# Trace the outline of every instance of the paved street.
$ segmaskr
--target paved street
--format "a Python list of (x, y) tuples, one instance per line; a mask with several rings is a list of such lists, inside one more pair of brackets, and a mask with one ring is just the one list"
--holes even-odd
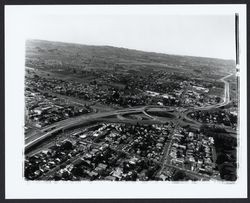
[[(129, 123), (134, 122), (138, 122), (137, 120), (124, 118), (123, 115), (127, 115), (133, 113), (141, 113), (148, 117), (150, 122), (154, 122), (165, 123), (160, 118), (150, 115), (147, 110), (154, 107), (152, 106), (143, 106), (141, 107), (130, 108), (119, 110), (114, 110), (107, 112), (91, 113), (72, 118), (67, 119), (56, 123), (50, 126), (41, 129), (39, 133), (32, 133), (25, 138), (25, 149), (31, 148), (35, 144), (50, 136), (59, 131), (64, 129), (93, 121), (108, 120), (115, 122), (124, 122)], [(208, 110), (214, 108), (218, 108), (226, 105), (230, 102), (229, 87), (229, 83), (225, 79), (231, 76), (231, 74), (220, 79), (220, 81), (224, 82), (224, 96), (223, 101), (219, 104), (202, 107), (192, 108), (189, 109), (169, 108), (169, 112), (174, 110), (173, 114), (177, 117), (170, 119), (174, 123), (174, 127), (172, 132), (170, 132), (169, 140), (165, 146), (162, 160), (163, 160), (160, 172), (161, 174), (166, 166), (175, 168), (184, 171), (188, 174), (194, 177), (205, 180), (209, 179), (207, 176), (199, 174), (193, 171), (178, 167), (170, 164), (168, 157), (172, 143), (172, 138), (175, 128), (176, 130), (181, 123), (191, 124), (199, 128), (201, 124), (197, 121), (195, 121), (188, 117), (187, 114), (193, 111), (198, 110)], [(46, 173), (47, 178), (57, 170), (60, 168), (60, 165)], [(78, 156), (75, 156), (66, 162), (73, 162), (79, 159), (80, 155), (79, 153)], [(167, 107), (162, 107), (157, 106), (157, 108), (165, 108)], [(113, 116), (115, 118), (109, 118)]]

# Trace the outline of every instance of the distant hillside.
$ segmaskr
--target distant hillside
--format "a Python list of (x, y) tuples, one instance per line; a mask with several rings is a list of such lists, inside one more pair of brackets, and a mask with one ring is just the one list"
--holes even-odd
[(108, 69), (115, 68), (162, 68), (160, 69), (169, 68), (182, 69), (182, 70), (195, 72), (198, 74), (213, 74), (224, 75), (228, 73), (235, 72), (235, 62), (232, 60), (226, 60), (209, 58), (186, 56), (171, 55), (159, 53), (147, 52), (123, 48), (119, 48), (108, 46), (92, 46), (77, 44), (36, 40), (28, 40), (26, 43), (26, 65), (29, 66), (44, 68), (48, 66), (51, 67), (62, 67), (72, 66), (76, 68), (104, 68)]

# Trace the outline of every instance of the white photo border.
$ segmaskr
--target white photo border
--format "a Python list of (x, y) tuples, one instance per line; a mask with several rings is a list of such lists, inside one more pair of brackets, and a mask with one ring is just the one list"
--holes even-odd
[[(8, 199), (49, 199), (66, 198), (70, 199), (89, 198), (164, 198), (247, 198), (247, 108), (246, 86), (247, 82), (246, 65), (246, 5), (242, 4), (224, 5), (219, 5), (65, 5), (13, 6), (9, 5), (5, 6), (5, 178), (5, 197)], [(223, 15), (239, 13), (240, 55), (240, 138), (240, 147), (238, 147), (239, 158), (238, 179), (235, 183), (228, 183), (216, 182), (182, 183), (164, 182), (160, 181), (156, 182), (102, 182), (97, 181), (93, 182), (65, 182), (25, 181), (23, 177), (24, 116), (24, 85), (25, 35), (25, 22), (34, 15), (72, 15), (83, 14), (96, 15), (102, 14), (111, 15), (125, 14), (130, 15), (134, 14), (141, 15), (149, 14), (188, 15)]]

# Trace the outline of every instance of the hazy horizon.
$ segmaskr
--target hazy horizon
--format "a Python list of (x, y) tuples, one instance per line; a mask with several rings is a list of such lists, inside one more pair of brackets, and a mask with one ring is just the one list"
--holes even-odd
[(203, 56), (191, 55), (183, 55), (179, 54), (165, 53), (152, 51), (148, 51), (136, 49), (125, 47), (121, 47), (110, 45), (100, 44), (98, 45), (86, 44), (71, 42), (59, 41), (53, 40), (39, 39), (29, 38), (25, 40), (26, 42), (29, 41), (42, 41), (56, 43), (72, 44), (86, 46), (104, 47), (109, 47), (122, 49), (126, 49), (136, 51), (144, 52), (149, 53), (162, 54), (166, 55), (181, 56), (193, 57), (204, 58), (218, 59), (223, 60), (227, 60), (236, 62), (235, 61), (235, 59), (219, 58)]
[(54, 41), (69, 43), (83, 44), (88, 45), (121, 47), (130, 49), (174, 55), (194, 56), (201, 57), (227, 59), (235, 60), (234, 15), (144, 15), (43, 15), (39, 15), (27, 20), (25, 29), (27, 30), (26, 34), (26, 38)]

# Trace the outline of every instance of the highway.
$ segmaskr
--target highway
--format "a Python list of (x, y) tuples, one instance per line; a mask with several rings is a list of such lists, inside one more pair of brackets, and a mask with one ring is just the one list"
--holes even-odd
[(84, 115), (80, 116), (70, 119), (65, 120), (61, 122), (59, 122), (45, 129), (53, 129), (43, 134), (34, 134), (30, 136), (25, 139), (25, 149), (30, 147), (34, 144), (40, 141), (56, 132), (60, 130), (63, 130), (73, 126), (78, 125), (82, 123), (99, 119), (111, 116), (120, 115), (131, 113), (141, 113), (147, 107), (136, 107), (138, 108), (133, 108), (118, 110), (116, 110), (108, 112), (104, 112), (92, 114)]
[(224, 95), (223, 102), (218, 104), (202, 107), (195, 108), (195, 109), (200, 110), (208, 110), (214, 108), (218, 108), (224, 106), (225, 106), (230, 103), (230, 94), (229, 81), (228, 83), (225, 79), (230, 77), (234, 75), (235, 74), (232, 74), (228, 75), (220, 79), (220, 82), (221, 80), (224, 84)]
[[(107, 117), (112, 116), (117, 116), (125, 114), (134, 113), (142, 113), (154, 120), (157, 120), (157, 118), (148, 114), (146, 111), (146, 109), (155, 107), (160, 108), (165, 108), (167, 107), (157, 106), (143, 106), (141, 107), (130, 108), (119, 110), (115, 110), (107, 112), (103, 112), (91, 114), (87, 114), (61, 121), (42, 129), (40, 133), (31, 134), (31, 135), (25, 138), (25, 149), (30, 147), (34, 144), (40, 141), (58, 131), (66, 129), (75, 125), (78, 125), (85, 122), (96, 120)], [(224, 98), (222, 103), (203, 107), (198, 107), (184, 110), (180, 111), (181, 114), (183, 118), (198, 125), (200, 123), (198, 122), (193, 120), (187, 116), (188, 113), (192, 111), (199, 110), (207, 110), (213, 108), (218, 108), (226, 105), (230, 102), (229, 85), (229, 84), (225, 79), (233, 75), (234, 74), (230, 74), (230, 75), (224, 77), (219, 80), (223, 82), (224, 82)], [(175, 110), (175, 111), (179, 108), (172, 108), (169, 110)]]
[(230, 102), (230, 94), (229, 81), (228, 83), (225, 79), (230, 77), (234, 75), (232, 74), (229, 75), (224, 77), (220, 79), (223, 83), (224, 82), (225, 85), (224, 90), (224, 101), (221, 105), (223, 106), (226, 105)]
[[(127, 109), (108, 111), (110, 112), (103, 112), (91, 114), (86, 114), (76, 117), (61, 121), (54, 124), (41, 130), (42, 132), (41, 133), (36, 133), (26, 137), (25, 140), (25, 149), (29, 148), (30, 147), (34, 144), (55, 133), (61, 130), (64, 130), (70, 127), (76, 126), (82, 123), (93, 121), (102, 118), (113, 116), (117, 116), (122, 115), (132, 113), (142, 113), (149, 117), (149, 118), (153, 119), (153, 117), (149, 115), (145, 112), (145, 109), (150, 108), (152, 107), (150, 106), (142, 106), (144, 107), (127, 108)], [(45, 132), (43, 135), (42, 131)], [(120, 119), (123, 120), (125, 119)]]
[[(233, 75), (234, 74), (230, 74), (230, 75), (224, 77), (220, 79), (224, 84), (224, 95), (223, 102), (215, 105), (209, 105), (209, 106), (193, 108), (189, 110), (185, 109), (178, 112), (180, 113), (182, 118), (186, 119), (188, 121), (192, 122), (194, 125), (199, 126), (202, 124), (197, 121), (193, 120), (187, 116), (187, 114), (196, 110), (208, 110), (214, 108), (218, 108), (227, 105), (230, 101), (229, 84), (225, 79)], [(168, 156), (172, 141), (172, 137), (171, 135), (170, 140), (165, 153), (164, 154), (164, 159), (162, 167), (159, 173), (161, 174), (164, 170), (164, 168), (168, 166), (169, 167), (175, 168), (180, 170), (185, 171), (185, 173), (197, 178), (201, 178), (204, 180), (211, 180), (214, 178), (210, 178), (206, 176), (205, 176), (193, 171), (187, 170), (188, 169), (178, 167), (171, 164), (169, 162)], [(179, 126), (179, 122), (177, 120), (176, 125), (176, 127)]]
[(198, 123), (200, 122), (194, 120), (187, 116), (188, 114), (197, 110), (208, 110), (216, 108), (219, 108), (228, 105), (230, 102), (230, 88), (229, 84), (225, 79), (230, 77), (234, 75), (235, 74), (230, 74), (218, 80), (221, 81), (224, 83), (224, 94), (223, 101), (220, 103), (212, 105), (207, 105), (207, 106), (191, 108), (186, 110), (182, 112), (184, 114), (182, 115), (184, 119), (199, 126), (202, 123)]
[[(81, 124), (87, 123), (93, 121), (99, 121), (103, 119), (112, 120), (112, 116), (116, 117), (116, 120), (123, 122), (134, 122), (135, 120), (125, 118), (122, 115), (133, 113), (142, 113), (148, 117), (152, 122), (155, 121), (162, 122), (160, 118), (151, 115), (146, 111), (151, 108), (167, 108), (171, 111), (173, 111), (176, 116), (173, 120), (176, 126), (179, 126), (182, 121), (182, 123), (188, 121), (187, 124), (191, 123), (196, 126), (200, 126), (202, 124), (197, 121), (193, 120), (186, 115), (189, 113), (198, 110), (208, 110), (214, 108), (218, 108), (227, 105), (230, 101), (230, 92), (229, 83), (224, 79), (226, 79), (234, 74), (230, 74), (220, 79), (218, 79), (224, 83), (224, 95), (223, 100), (220, 104), (211, 105), (200, 107), (186, 109), (184, 108), (181, 109), (177, 107), (155, 106), (143, 106), (139, 107), (129, 108), (118, 110), (114, 110), (106, 112), (91, 113), (67, 119), (56, 123), (47, 127), (42, 128), (39, 133), (35, 133), (31, 134), (25, 138), (25, 151), (32, 148), (36, 143), (42, 143), (45, 138), (50, 137), (55, 135), (53, 134), (71, 127), (77, 126)], [(211, 179), (207, 177), (192, 171), (187, 170), (183, 168), (180, 168), (169, 163), (168, 159), (167, 159), (172, 141), (171, 137), (168, 144), (166, 147), (164, 155), (165, 160), (163, 162), (161, 172), (167, 166), (176, 168), (177, 169), (185, 171), (186, 173), (195, 177), (205, 179)], [(79, 155), (71, 160), (72, 161), (78, 160)], [(50, 172), (53, 173), (58, 167)]]

